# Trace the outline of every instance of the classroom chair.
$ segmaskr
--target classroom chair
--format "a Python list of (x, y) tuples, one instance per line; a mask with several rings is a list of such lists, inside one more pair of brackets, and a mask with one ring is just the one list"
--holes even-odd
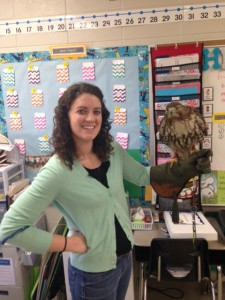
[(221, 228), (223, 232), (224, 236), (225, 234), (225, 209), (220, 209), (222, 210), (219, 210), (218, 214), (219, 220), (221, 224), (222, 228)]
[[(144, 294), (145, 300), (147, 295), (147, 282), (148, 278), (156, 278), (160, 282), (175, 282), (177, 288), (180, 281), (181, 282), (197, 282), (197, 285), (201, 294), (207, 294), (211, 295), (211, 299), (215, 300), (215, 294), (213, 281), (211, 279), (209, 262), (208, 257), (208, 243), (205, 239), (199, 238), (192, 239), (192, 238), (179, 239), (171, 238), (173, 239), (163, 238), (155, 238), (151, 241), (150, 250), (150, 260), (148, 270), (146, 273), (145, 284), (144, 283), (145, 290)], [(151, 280), (148, 281), (151, 285)]]

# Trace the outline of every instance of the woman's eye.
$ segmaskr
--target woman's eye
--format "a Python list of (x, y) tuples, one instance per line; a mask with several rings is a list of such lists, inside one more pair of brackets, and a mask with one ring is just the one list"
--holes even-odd
[(95, 111), (94, 114), (96, 115), (100, 115), (101, 113), (101, 111)]
[(85, 112), (85, 110), (83, 109), (81, 109), (76, 112), (79, 114), (84, 114)]

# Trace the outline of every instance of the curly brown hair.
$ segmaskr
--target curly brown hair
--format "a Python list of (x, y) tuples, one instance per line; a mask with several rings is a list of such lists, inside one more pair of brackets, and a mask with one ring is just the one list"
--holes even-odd
[(53, 154), (57, 154), (61, 160), (67, 166), (71, 169), (75, 158), (77, 160), (76, 150), (76, 146), (73, 139), (68, 114), (71, 106), (76, 99), (82, 94), (86, 93), (94, 95), (100, 100), (102, 108), (102, 123), (101, 128), (99, 133), (96, 137), (93, 142), (93, 151), (98, 157), (101, 161), (105, 161), (109, 159), (110, 154), (114, 151), (111, 142), (113, 141), (113, 137), (110, 133), (111, 125), (112, 122), (109, 118), (110, 114), (104, 103), (102, 91), (96, 86), (88, 83), (81, 82), (72, 85), (67, 89), (59, 99), (58, 104), (54, 110), (55, 114), (53, 120), (53, 133), (51, 139), (51, 143), (54, 149)]

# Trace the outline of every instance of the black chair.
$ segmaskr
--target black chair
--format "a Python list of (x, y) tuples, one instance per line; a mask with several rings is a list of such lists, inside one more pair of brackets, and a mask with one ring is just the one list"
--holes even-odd
[[(214, 285), (211, 279), (208, 257), (208, 242), (204, 239), (200, 238), (192, 239), (181, 239), (155, 238), (151, 241), (150, 250), (150, 261), (145, 282), (145, 290), (147, 287), (147, 277), (155, 278), (163, 283), (165, 281), (176, 281), (176, 287), (179, 282), (199, 282), (199, 289), (201, 294), (211, 294), (213, 299), (215, 299)], [(146, 289), (144, 295), (146, 296)]]
[(221, 209), (218, 213), (219, 220), (221, 227), (222, 230), (224, 235), (225, 235), (225, 209)]
[[(215, 264), (217, 267), (217, 277), (216, 286), (218, 293), (218, 298), (219, 300), (222, 299), (222, 287), (223, 289), (222, 283), (225, 273), (225, 251), (213, 251), (216, 252), (211, 254), (210, 260), (211, 260), (216, 263)], [(221, 209), (218, 213), (218, 219), (220, 228), (223, 234), (223, 240), (225, 244), (225, 209)], [(216, 231), (220, 232), (219, 230)], [(213, 259), (212, 257), (213, 255)]]

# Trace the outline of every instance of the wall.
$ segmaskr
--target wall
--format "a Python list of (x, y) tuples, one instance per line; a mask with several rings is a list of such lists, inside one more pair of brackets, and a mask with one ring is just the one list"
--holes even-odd
[[(75, 30), (67, 32), (39, 33), (4, 36), (0, 34), (0, 53), (33, 51), (48, 50), (49, 45), (54, 44), (81, 43), (86, 43), (90, 48), (95, 47), (111, 47), (116, 46), (147, 45), (191, 42), (195, 41), (216, 40), (224, 39), (224, 34), (225, 18), (218, 20), (209, 20), (189, 22), (171, 23), (153, 25), (131, 26), (117, 28), (86, 30)], [(155, 0), (100, 0), (96, 1), (90, 0), (48, 0), (44, 1), (40, 0), (1, 0), (0, 21), (15, 20), (27, 18), (43, 17), (63, 15), (70, 15), (103, 12), (112, 12), (130, 9), (165, 8), (173, 6), (195, 5), (196, 1), (188, 0), (165, 0), (161, 1)], [(197, 4), (206, 4), (215, 3), (215, 1), (207, 0), (199, 0)]]

